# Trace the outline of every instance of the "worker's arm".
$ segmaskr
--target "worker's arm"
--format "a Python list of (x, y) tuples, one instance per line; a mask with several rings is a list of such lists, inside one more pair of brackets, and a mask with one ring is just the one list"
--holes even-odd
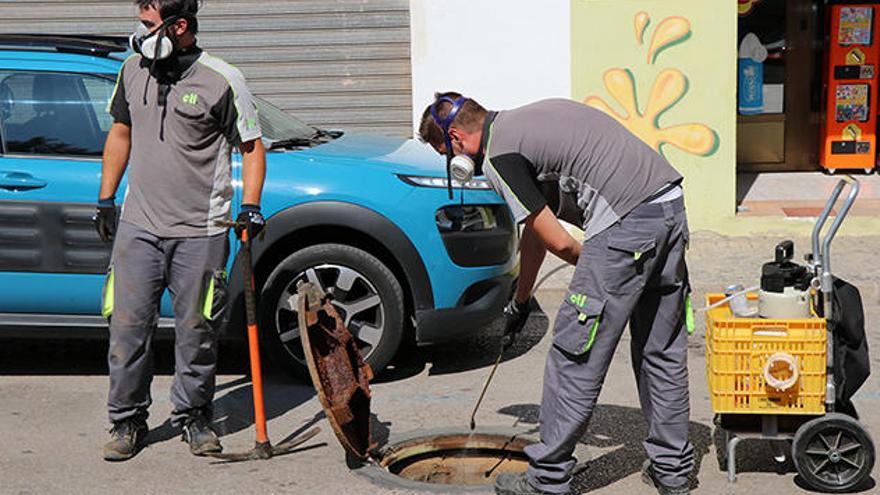
[(536, 235), (543, 243), (547, 250), (568, 263), (572, 265), (576, 265), (581, 251), (581, 245), (562, 225), (553, 213), (548, 207), (544, 207), (542, 210), (532, 215), (526, 219), (526, 228), (532, 228)]
[(541, 210), (528, 216), (526, 220), (520, 245), (521, 253), (521, 259), (520, 273), (515, 298), (516, 302), (522, 303), (528, 301), (540, 267), (543, 261), (546, 251), (550, 252), (570, 264), (575, 265), (580, 255), (581, 246), (560, 223), (549, 207), (544, 206)]
[(131, 127), (123, 123), (114, 122), (109, 131), (105, 143), (103, 154), (101, 180), (99, 199), (106, 199), (114, 196), (127, 167), (131, 146)]
[(543, 242), (537, 235), (532, 227), (527, 223), (522, 233), (522, 237), (520, 241), (520, 269), (515, 296), (515, 301), (522, 304), (528, 301), (540, 267), (543, 262), (547, 250)]
[(243, 195), (242, 204), (260, 205), (261, 197), (266, 171), (266, 155), (265, 148), (261, 139), (257, 139), (240, 144), (239, 149), (242, 155), (242, 165)]
[(580, 246), (562, 226), (549, 206), (536, 181), (534, 165), (524, 156), (518, 153), (507, 153), (487, 158), (490, 175), (495, 190), (504, 198), (517, 222), (524, 222), (525, 226), (520, 245), (520, 273), (514, 300), (520, 304), (528, 301), (538, 272), (547, 250), (569, 263), (576, 264), (580, 251)]

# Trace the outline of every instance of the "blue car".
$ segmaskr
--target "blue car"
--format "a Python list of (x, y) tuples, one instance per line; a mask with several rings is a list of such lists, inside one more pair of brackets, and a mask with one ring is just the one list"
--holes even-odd
[[(507, 207), (482, 179), (455, 186), (453, 199), (448, 198), (443, 159), (421, 143), (410, 140), (327, 131), (311, 127), (264, 101), (257, 100), (269, 161), (262, 205), (268, 226), (265, 237), (253, 244), (262, 344), (279, 364), (297, 375), (306, 374), (296, 315), (296, 283), (302, 279), (315, 282), (333, 295), (333, 302), (358, 341), (365, 359), (378, 371), (385, 367), (406, 338), (427, 345), (474, 333), (497, 317), (509, 294), (515, 270), (516, 230)], [(100, 301), (111, 248), (100, 241), (91, 220), (100, 180), (102, 147), (112, 120), (105, 109), (127, 49), (119, 38), (0, 35), (0, 314), (3, 336), (105, 336)], [(230, 309), (224, 337), (241, 338), (244, 333), (241, 258), (234, 255), (229, 260)], [(241, 201), (241, 156), (232, 157), (236, 210)], [(167, 293), (161, 306), (160, 330), (174, 327)], [(233, 254), (240, 246), (232, 235)]]

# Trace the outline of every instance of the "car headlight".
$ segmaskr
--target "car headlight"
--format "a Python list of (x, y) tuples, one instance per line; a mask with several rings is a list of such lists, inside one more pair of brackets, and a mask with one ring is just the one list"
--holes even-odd
[[(408, 175), (398, 175), (399, 178), (410, 185), (421, 187), (438, 188), (447, 189), (447, 179), (443, 177), (417, 176)], [(475, 178), (465, 183), (455, 180), (452, 181), (453, 188), (459, 189), (480, 190), (488, 190), (492, 187), (486, 179), (479, 179)]]
[(437, 225), (440, 232), (467, 232), (491, 230), (497, 227), (497, 222), (492, 207), (488, 206), (472, 206), (468, 205), (462, 206), (456, 205), (442, 208), (437, 211), (435, 216)]

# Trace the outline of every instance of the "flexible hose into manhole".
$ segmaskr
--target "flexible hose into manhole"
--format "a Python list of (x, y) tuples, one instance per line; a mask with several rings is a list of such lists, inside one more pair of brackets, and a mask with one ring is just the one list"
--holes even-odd
[[(497, 369), (501, 362), (505, 349), (502, 344), (502, 348), (497, 357), (491, 369), (490, 373), (483, 386), (480, 394), (471, 413), (469, 426), (472, 432), (476, 426), (475, 418), (483, 399)], [(537, 281), (534, 285), (530, 294), (530, 298), (533, 298), (539, 288), (549, 277), (565, 268), (569, 267), (572, 265), (563, 264), (552, 269)], [(494, 470), (494, 467), (489, 473)]]

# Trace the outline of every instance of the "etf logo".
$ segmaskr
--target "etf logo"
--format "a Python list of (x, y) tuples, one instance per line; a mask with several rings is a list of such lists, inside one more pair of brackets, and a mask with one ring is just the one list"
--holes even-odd
[(574, 304), (579, 307), (583, 307), (586, 303), (587, 299), (587, 296), (583, 294), (572, 294), (570, 297), (570, 301)]
[(183, 94), (182, 101), (185, 103), (192, 105), (196, 105), (198, 101), (198, 96), (195, 92), (191, 92), (184, 95)]

